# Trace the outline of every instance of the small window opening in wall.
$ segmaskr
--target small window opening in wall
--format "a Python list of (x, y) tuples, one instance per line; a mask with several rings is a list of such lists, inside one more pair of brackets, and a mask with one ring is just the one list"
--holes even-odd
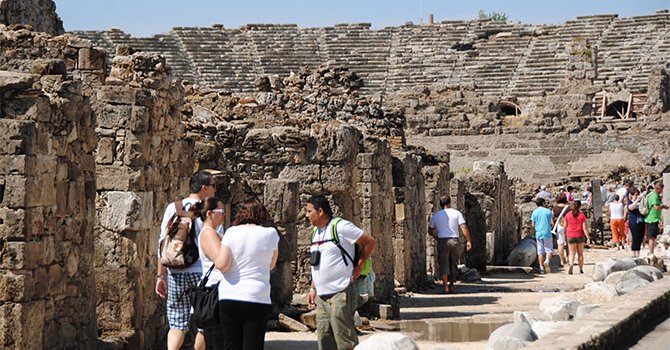
[(512, 102), (508, 101), (500, 101), (498, 104), (500, 110), (499, 114), (501, 115), (499, 116), (517, 116), (522, 114), (521, 108), (516, 104)]
[(623, 119), (636, 118), (636, 113), (635, 113), (629, 109), (629, 103), (621, 100), (617, 100), (607, 105), (605, 113), (606, 116), (614, 117), (616, 119)]

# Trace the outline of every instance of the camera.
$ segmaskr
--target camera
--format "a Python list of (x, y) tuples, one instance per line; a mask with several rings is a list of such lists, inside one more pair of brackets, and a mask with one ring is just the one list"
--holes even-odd
[(310, 264), (311, 266), (315, 266), (319, 265), (320, 261), (321, 252), (319, 250), (315, 250), (310, 252)]

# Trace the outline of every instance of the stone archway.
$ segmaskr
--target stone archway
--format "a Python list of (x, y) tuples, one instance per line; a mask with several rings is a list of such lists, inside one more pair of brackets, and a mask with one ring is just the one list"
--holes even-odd
[(522, 110), (516, 103), (509, 101), (503, 100), (498, 102), (499, 114), (504, 117), (505, 116), (517, 116), (522, 114)]

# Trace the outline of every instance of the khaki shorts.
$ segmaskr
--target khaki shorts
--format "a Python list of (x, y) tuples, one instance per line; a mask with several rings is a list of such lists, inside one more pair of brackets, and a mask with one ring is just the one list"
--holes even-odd
[(437, 243), (438, 255), (438, 261), (440, 268), (440, 276), (449, 275), (449, 281), (452, 282), (456, 281), (458, 274), (457, 264), (459, 257), (459, 240), (456, 238), (439, 238)]
[(354, 314), (359, 301), (359, 294), (353, 282), (343, 291), (335, 294), (326, 299), (319, 296), (316, 297), (316, 312), (318, 348), (321, 350), (340, 349), (350, 349), (355, 347), (358, 343), (358, 338), (354, 322)]

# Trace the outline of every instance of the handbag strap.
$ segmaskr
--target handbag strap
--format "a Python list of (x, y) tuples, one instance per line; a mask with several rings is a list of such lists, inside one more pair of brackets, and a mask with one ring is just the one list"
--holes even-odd
[(556, 230), (558, 226), (559, 222), (564, 215), (569, 206), (565, 205), (563, 209), (555, 222), (553, 229), (554, 230)]
[(215, 266), (213, 263), (212, 266), (211, 266), (203, 277), (199, 284), (200, 289), (201, 288), (205, 287), (208, 281), (208, 279), (211, 273)]

